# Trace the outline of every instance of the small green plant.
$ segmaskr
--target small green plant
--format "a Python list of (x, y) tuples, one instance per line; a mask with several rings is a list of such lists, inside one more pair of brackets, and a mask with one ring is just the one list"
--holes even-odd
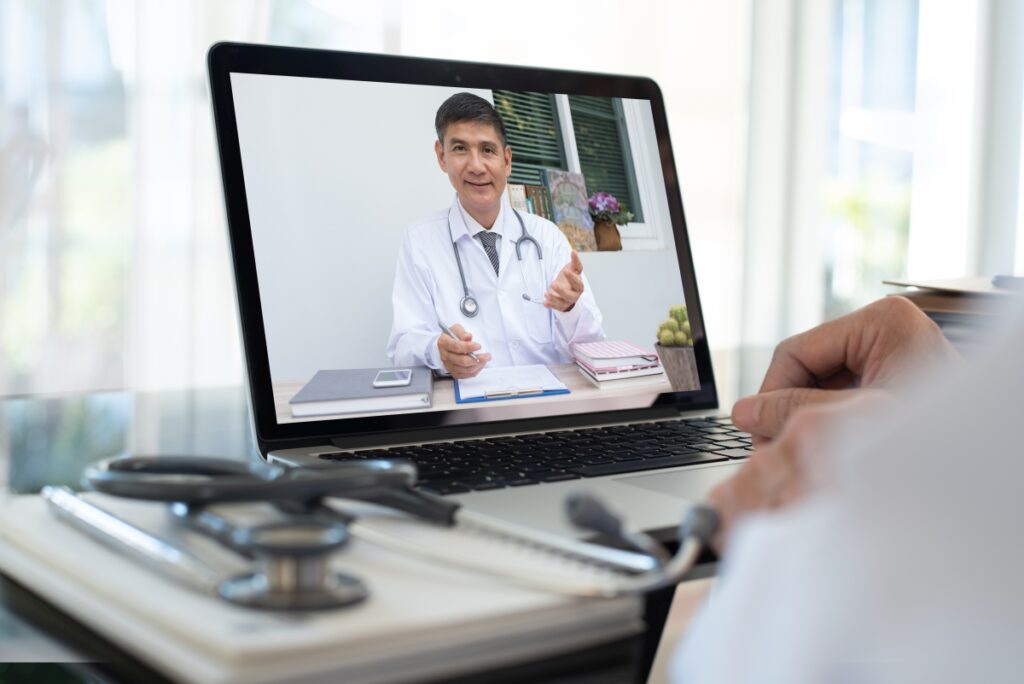
[(657, 335), (658, 342), (663, 346), (688, 346), (693, 344), (691, 328), (686, 307), (685, 305), (676, 305), (669, 308), (669, 318), (660, 324)]

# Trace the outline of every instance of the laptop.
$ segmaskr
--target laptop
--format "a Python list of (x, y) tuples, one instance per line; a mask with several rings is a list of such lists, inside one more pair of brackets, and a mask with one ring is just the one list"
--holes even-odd
[[(297, 464), (380, 457), (410, 458), (419, 466), (422, 487), (481, 513), (563, 535), (583, 536), (565, 518), (564, 500), (582, 489), (600, 496), (636, 530), (675, 529), (687, 507), (733, 471), (750, 450), (750, 439), (721, 418), (662, 95), (651, 79), (537, 68), (220, 42), (210, 49), (208, 63), (255, 439), (262, 457)], [(625, 347), (657, 362), (660, 372), (601, 383), (575, 364), (580, 343), (592, 352)], [(440, 358), (440, 335), (432, 320), (473, 333), (488, 361), (474, 378), (453, 379)], [(599, 205), (621, 221), (618, 238), (598, 249), (596, 237), (608, 224), (595, 225), (588, 201), (599, 193), (613, 194), (619, 206)], [(441, 132), (434, 126), (444, 103), (468, 104), (498, 113), (505, 130), (491, 120), (451, 120)], [(501, 248), (494, 257), (471, 234), (500, 195)], [(584, 288), (573, 303), (544, 304), (547, 287), (571, 268)], [(510, 169), (501, 146), (489, 143), (497, 134), (511, 151)], [(489, 392), (487, 383), (505, 382), (512, 390)], [(538, 388), (518, 387), (514, 378), (527, 376)]]

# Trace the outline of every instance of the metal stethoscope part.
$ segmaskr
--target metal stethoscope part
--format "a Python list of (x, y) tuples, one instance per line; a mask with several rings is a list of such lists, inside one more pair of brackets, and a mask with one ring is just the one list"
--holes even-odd
[[(320, 468), (294, 468), (265, 463), (194, 457), (119, 457), (98, 462), (85, 470), (85, 484), (105, 494), (127, 498), (166, 502), (174, 520), (215, 540), (253, 562), (252, 571), (225, 580), (193, 554), (135, 526), (75, 495), (68, 488), (50, 488), (43, 494), (59, 516), (107, 544), (113, 545), (169, 576), (236, 604), (271, 610), (311, 610), (337, 607), (359, 602), (369, 594), (361, 580), (330, 569), (329, 558), (347, 542), (349, 518), (325, 506), (323, 498), (335, 496), (368, 501), (396, 508), (433, 522), (451, 524), (457, 505), (420, 493), (410, 486), (416, 482), (416, 466), (402, 461), (366, 460)], [(237, 526), (205, 506), (212, 503), (268, 502), (289, 515), (288, 519), (244, 527)]]
[(218, 594), (230, 602), (256, 608), (275, 610), (321, 610), (349, 605), (365, 599), (369, 594), (365, 586), (358, 578), (330, 570), (329, 557), (344, 545), (348, 538), (347, 527), (341, 523), (331, 523), (311, 518), (286, 520), (235, 530), (233, 546), (248, 549), (258, 562), (254, 572), (225, 580), (218, 587)]
[[(471, 318), (476, 316), (479, 312), (479, 304), (469, 291), (457, 243), (454, 239), (449, 218), (448, 223), (448, 228), (464, 294), (459, 304), (460, 311), (466, 316)], [(514, 243), (517, 259), (521, 266), (523, 260), (522, 247), (524, 243), (531, 243), (536, 251), (538, 261), (543, 261), (542, 249), (537, 240), (530, 235), (525, 226), (525, 222), (519, 212), (512, 209), (521, 227), (521, 236)], [(522, 296), (524, 300), (537, 303), (535, 299), (531, 297), (524, 292)]]
[[(192, 457), (120, 458), (100, 462), (86, 471), (86, 482), (101, 492), (116, 496), (167, 502), (174, 520), (213, 539), (253, 562), (250, 573), (225, 579), (195, 554), (130, 524), (64, 488), (49, 487), (42, 493), (58, 516), (92, 536), (168, 576), (239, 605), (272, 610), (308, 610), (345, 606), (367, 597), (366, 587), (357, 579), (331, 570), (328, 559), (347, 542), (351, 518), (322, 502), (324, 497), (339, 496), (371, 502), (404, 511), (419, 519), (447, 526), (466, 525), (559, 555), (610, 569), (611, 575), (583, 577), (518, 572), (480, 558), (452, 555), (448, 549), (408, 543), (357, 524), (354, 528), (362, 539), (397, 551), (488, 574), (523, 586), (576, 596), (607, 597), (641, 594), (680, 582), (695, 563), (702, 545), (709, 544), (719, 522), (714, 510), (700, 505), (690, 508), (678, 531), (680, 547), (674, 557), (653, 537), (625, 530), (622, 520), (607, 510), (596, 498), (580, 493), (567, 500), (567, 516), (579, 527), (611, 537), (643, 555), (522, 530), (504, 530), (492, 520), (460, 508), (458, 503), (423, 494), (409, 487), (416, 477), (415, 467), (403, 462), (363, 461), (303, 468)], [(244, 527), (235, 525), (206, 505), (227, 502), (267, 502), (289, 515), (288, 519)]]

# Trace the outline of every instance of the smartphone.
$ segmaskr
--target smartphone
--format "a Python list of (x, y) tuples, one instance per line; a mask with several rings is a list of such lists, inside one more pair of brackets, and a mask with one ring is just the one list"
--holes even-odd
[(373, 382), (373, 387), (379, 388), (405, 386), (411, 384), (412, 372), (410, 369), (391, 369), (387, 370), (380, 370), (377, 374)]

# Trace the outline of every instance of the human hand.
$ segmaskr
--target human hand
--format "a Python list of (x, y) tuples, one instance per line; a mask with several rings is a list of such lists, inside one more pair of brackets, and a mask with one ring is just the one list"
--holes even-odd
[(735, 426), (754, 435), (756, 445), (777, 436), (798, 408), (810, 404), (843, 400), (860, 388), (886, 389), (906, 377), (924, 363), (952, 360), (959, 357), (937, 325), (910, 301), (901, 297), (886, 297), (854, 312), (787, 339), (778, 345), (758, 394), (740, 400), (733, 406), (732, 417)]
[(719, 514), (719, 525), (711, 546), (720, 553), (725, 547), (736, 523), (751, 513), (781, 508), (802, 498), (828, 481), (827, 461), (823, 457), (830, 448), (829, 438), (838, 420), (852, 420), (857, 416), (880, 410), (891, 410), (892, 395), (884, 390), (865, 389), (854, 393), (842, 393), (842, 400), (835, 400), (806, 406), (787, 421), (772, 441), (762, 443), (733, 475), (713, 488), (707, 500)]
[(563, 312), (570, 311), (585, 289), (582, 277), (583, 265), (577, 252), (573, 249), (570, 261), (559, 273), (549, 287), (544, 296), (544, 306)]
[(458, 379), (475, 377), (492, 357), (489, 353), (475, 354), (478, 360), (474, 361), (469, 354), (482, 348), (480, 344), (472, 341), (472, 336), (459, 324), (451, 326), (451, 330), (459, 339), (454, 339), (446, 334), (439, 335), (437, 344), (440, 359), (445, 368), (451, 376)]

